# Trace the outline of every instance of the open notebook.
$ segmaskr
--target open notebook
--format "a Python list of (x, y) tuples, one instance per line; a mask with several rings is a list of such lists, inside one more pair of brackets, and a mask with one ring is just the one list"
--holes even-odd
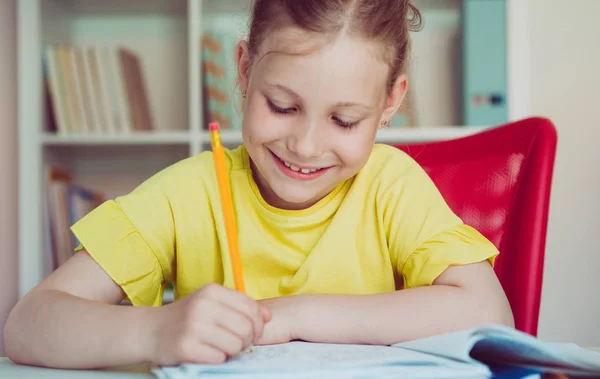
[(202, 365), (194, 364), (157, 368), (152, 372), (161, 379), (214, 378), (386, 378), (408, 377), (415, 378), (489, 378), (500, 366), (504, 371), (508, 367), (518, 368), (534, 377), (543, 372), (558, 372), (570, 375), (581, 375), (600, 376), (600, 353), (587, 350), (573, 344), (549, 343), (507, 327), (492, 325), (459, 332), (446, 334), (389, 346), (323, 344), (294, 341), (286, 344), (254, 347), (252, 351), (236, 357), (221, 365)]

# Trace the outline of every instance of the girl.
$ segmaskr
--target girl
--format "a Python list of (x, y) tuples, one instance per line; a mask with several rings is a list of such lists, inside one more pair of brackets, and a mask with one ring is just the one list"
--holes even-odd
[[(511, 309), (491, 266), (498, 252), (491, 243), (453, 214), (423, 169), (398, 149), (373, 143), (378, 129), (385, 125), (399, 107), (408, 87), (404, 72), (409, 52), (409, 30), (420, 23), (420, 13), (408, 0), (258, 0), (254, 3), (248, 41), (239, 42), (237, 53), (238, 81), (243, 97), (243, 146), (227, 151), (227, 155), (247, 296), (234, 290), (212, 153), (206, 152), (174, 164), (147, 180), (131, 193), (102, 204), (71, 228), (82, 244), (75, 255), (16, 305), (4, 329), (8, 356), (19, 363), (66, 368), (92, 368), (148, 362), (163, 365), (222, 362), (253, 344), (275, 344), (295, 340), (338, 343), (389, 344), (490, 323), (513, 324)], [(177, 301), (160, 307), (166, 282), (174, 283)], [(134, 307), (117, 305), (126, 298)]]

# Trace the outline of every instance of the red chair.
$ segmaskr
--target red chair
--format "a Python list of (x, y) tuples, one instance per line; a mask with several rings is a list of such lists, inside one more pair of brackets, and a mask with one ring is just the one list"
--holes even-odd
[(493, 242), (501, 253), (496, 261), (495, 270), (506, 293), (514, 314), (516, 329), (537, 336), (549, 203), (557, 140), (556, 130), (549, 120), (542, 118), (531, 118), (499, 126), (474, 135), (446, 141), (393, 145), (409, 154), (424, 167), (450, 206), (465, 223), (472, 226)]

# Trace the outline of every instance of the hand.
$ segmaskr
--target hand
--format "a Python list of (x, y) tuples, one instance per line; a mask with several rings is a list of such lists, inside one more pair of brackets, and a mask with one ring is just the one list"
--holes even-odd
[(263, 333), (264, 323), (271, 318), (269, 311), (243, 293), (215, 284), (210, 284), (181, 299), (165, 306), (158, 308), (149, 357), (152, 362), (161, 365), (176, 365), (186, 363), (197, 363), (218, 364), (241, 352), (259, 339)]
[(265, 325), (263, 332), (256, 345), (265, 345), (280, 344), (289, 342), (296, 338), (293, 329), (295, 323), (293, 319), (294, 309), (296, 303), (297, 297), (285, 297), (273, 298), (259, 301), (260, 306), (267, 308), (270, 314), (270, 319)]

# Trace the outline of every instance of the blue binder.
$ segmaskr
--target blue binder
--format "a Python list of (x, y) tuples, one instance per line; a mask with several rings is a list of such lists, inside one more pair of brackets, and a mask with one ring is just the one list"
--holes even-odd
[(468, 126), (479, 126), (496, 125), (504, 123), (508, 120), (507, 97), (507, 62), (506, 31), (506, 0), (463, 0), (463, 98), (463, 123)]

